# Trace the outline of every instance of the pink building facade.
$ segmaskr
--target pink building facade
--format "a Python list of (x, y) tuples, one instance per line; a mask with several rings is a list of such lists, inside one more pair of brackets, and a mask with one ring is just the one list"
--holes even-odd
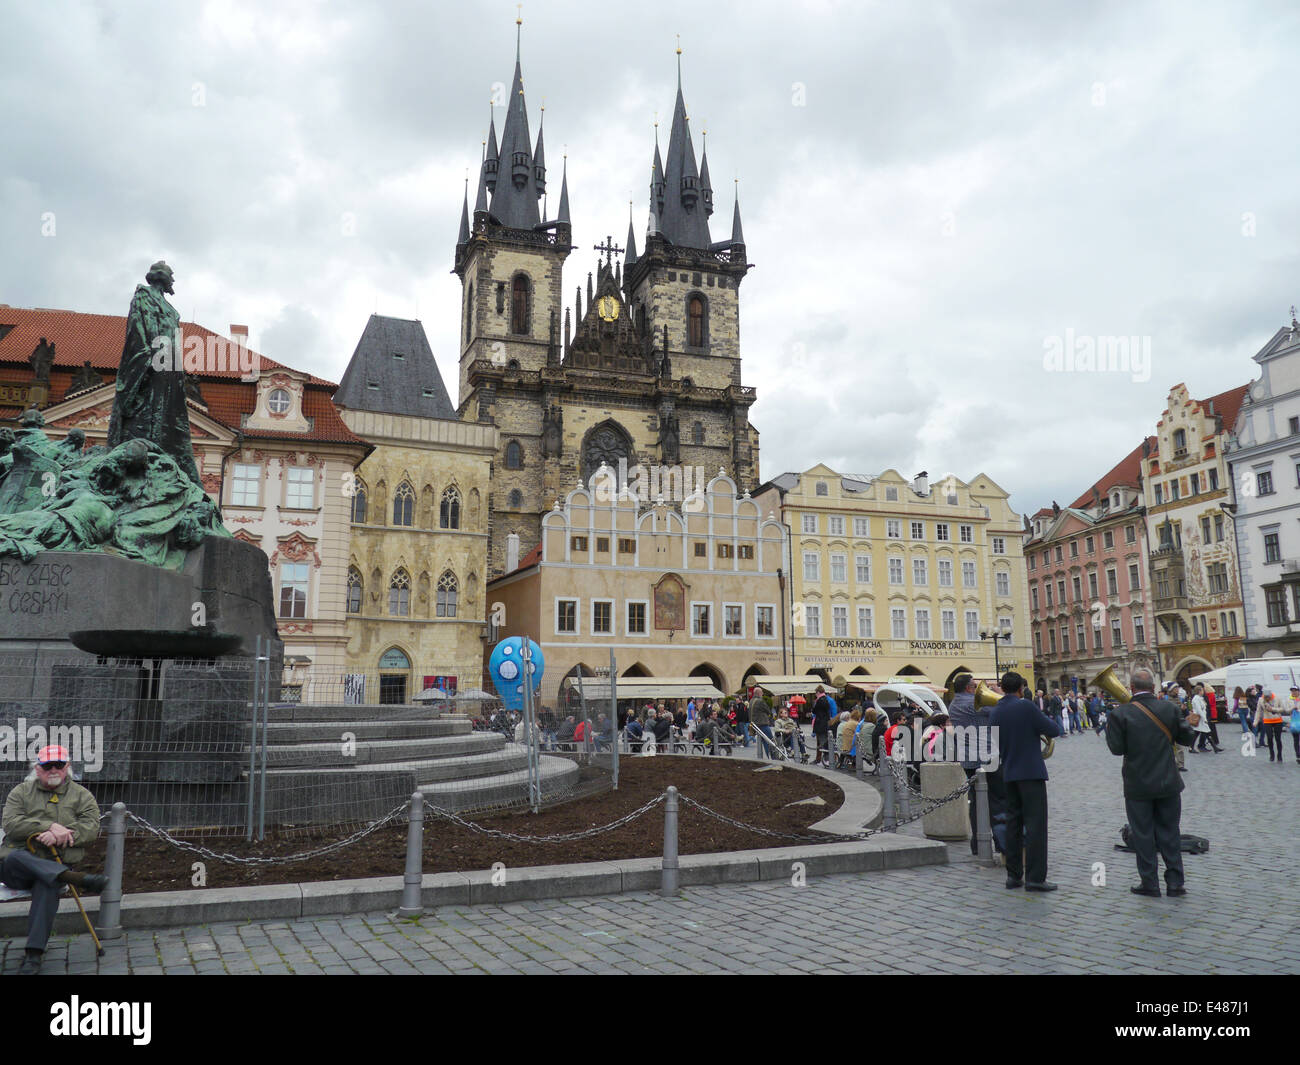
[(1105, 666), (1116, 664), (1122, 679), (1139, 666), (1158, 669), (1158, 656), (1148, 580), (1149, 560), (1146, 516), (1140, 479), (1143, 444), (1139, 445), (1070, 506), (1043, 508), (1030, 518), (1024, 546), (1030, 606), (1035, 672), (1041, 684), (1084, 691)]

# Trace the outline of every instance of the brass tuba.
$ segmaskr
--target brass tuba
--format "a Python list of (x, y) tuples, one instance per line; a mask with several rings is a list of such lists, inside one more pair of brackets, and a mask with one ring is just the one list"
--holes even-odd
[(1106, 692), (1116, 699), (1119, 704), (1132, 702), (1132, 692), (1126, 687), (1122, 683), (1115, 674), (1115, 665), (1111, 664), (1089, 682), (1090, 686), (1095, 686)]
[(978, 686), (975, 695), (975, 704), (977, 708), (982, 708), (991, 707), (995, 705), (1000, 701), (1000, 697), (989, 688), (986, 682), (981, 681)]

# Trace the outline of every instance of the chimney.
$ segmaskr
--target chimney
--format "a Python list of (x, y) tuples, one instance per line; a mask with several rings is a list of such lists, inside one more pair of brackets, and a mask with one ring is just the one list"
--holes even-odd
[(231, 338), (238, 341), (243, 346), (248, 346), (248, 340), (249, 330), (247, 325), (235, 324), (230, 324), (229, 329)]
[(928, 494), (928, 472), (924, 471), (916, 475), (913, 484), (913, 489), (917, 495), (924, 496)]
[(510, 533), (506, 539), (506, 557), (505, 572), (510, 573), (519, 568), (520, 552), (520, 536), (516, 533)]

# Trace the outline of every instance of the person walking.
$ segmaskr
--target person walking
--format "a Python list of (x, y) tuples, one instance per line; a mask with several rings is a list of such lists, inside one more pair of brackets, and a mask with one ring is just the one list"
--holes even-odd
[[(1275, 693), (1270, 692), (1267, 696), (1261, 699), (1257, 711), (1268, 748), (1270, 762), (1275, 761), (1275, 747), (1276, 749), (1276, 761), (1280, 764), (1283, 760), (1282, 737), (1282, 728), (1284, 721), (1281, 705)], [(1293, 688), (1293, 693), (1300, 690)]]
[(814, 736), (817, 744), (814, 759), (814, 764), (829, 768), (828, 736), (832, 711), (831, 704), (822, 685), (818, 685), (816, 689), (816, 697), (812, 711)]
[(999, 684), (1005, 696), (991, 709), (989, 724), (998, 730), (1000, 757), (1006, 800), (1006, 888), (1012, 889), (1024, 887), (1026, 891), (1050, 892), (1057, 889), (1057, 885), (1047, 881), (1048, 857), (1048, 811), (1046, 786), (1048, 775), (1042, 753), (1041, 737), (1059, 737), (1062, 733), (1061, 725), (1041, 713), (1033, 703), (1021, 696), (1025, 682), (1021, 674), (1012, 671), (1003, 675)]
[[(1191, 712), (1197, 716), (1198, 720), (1193, 727), (1196, 737), (1196, 744), (1190, 749), (1198, 753), (1210, 753), (1210, 730), (1208, 702), (1205, 697), (1203, 684), (1197, 684), (1191, 700)], [(1218, 753), (1219, 749), (1216, 744), (1214, 748), (1214, 753)]]
[(1241, 686), (1237, 686), (1234, 690), (1231, 707), (1232, 711), (1237, 717), (1244, 735), (1250, 731), (1249, 726), (1250, 711), (1245, 691)]
[(1154, 695), (1155, 679), (1150, 670), (1140, 668), (1131, 673), (1132, 702), (1117, 707), (1109, 716), (1106, 741), (1113, 754), (1124, 757), (1122, 772), (1126, 811), (1140, 882), (1129, 889), (1135, 894), (1160, 898), (1157, 850), (1165, 863), (1166, 892), (1171, 896), (1185, 896), (1180, 825), (1183, 784), (1172, 755), (1174, 745), (1191, 746), (1196, 734), (1175, 704)]
[(1300, 765), (1300, 688), (1292, 687), (1290, 694), (1290, 698), (1285, 708), (1289, 718), (1288, 727), (1292, 736), (1297, 764)]

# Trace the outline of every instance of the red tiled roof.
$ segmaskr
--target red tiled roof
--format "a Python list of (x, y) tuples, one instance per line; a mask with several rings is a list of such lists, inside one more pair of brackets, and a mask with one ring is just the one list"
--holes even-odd
[[(87, 360), (107, 383), (115, 379), (126, 331), (126, 317), (57, 310), (15, 308), (0, 303), (0, 377), (15, 383), (27, 383), (34, 375), (28, 359), (43, 337), (55, 345), (55, 359), (51, 370), (49, 406), (65, 400), (75, 374)], [(298, 432), (263, 429), (243, 430), (247, 438), (353, 443), (367, 443), (348, 428), (330, 399), (338, 385), (308, 373), (304, 388), (303, 414), (313, 422), (310, 432)], [(239, 369), (195, 372), (209, 416), (234, 430), (240, 430), (244, 414), (252, 414), (256, 400), (256, 384), (241, 380)], [(221, 337), (213, 331), (193, 323), (182, 323), (182, 337)], [(259, 354), (261, 367), (301, 373)], [(0, 407), (0, 418), (17, 418), (22, 408)], [(4, 334), (4, 325), (15, 327)]]
[[(1153, 435), (1139, 444), (1108, 472), (1093, 483), (1103, 495), (1113, 485), (1124, 485), (1136, 488), (1141, 470), (1144, 443), (1149, 441), (1151, 448), (1155, 449), (1156, 439)], [(1093, 489), (1091, 485), (1083, 494), (1069, 505), (1073, 508), (1086, 508), (1092, 506)]]
[[(80, 369), (87, 359), (96, 371), (116, 371), (122, 353), (127, 321), (125, 316), (94, 314), (55, 309), (21, 308), (0, 304), (0, 333), (5, 325), (14, 327), (0, 338), (0, 364), (28, 364), (28, 359), (43, 337), (56, 346), (54, 366)], [(195, 336), (202, 337), (206, 345), (208, 336), (229, 339), (197, 323), (181, 322), (183, 341)], [(239, 378), (239, 370), (200, 372), (199, 378)], [(261, 364), (270, 368), (288, 368), (268, 357), (258, 354)], [(320, 385), (338, 386), (310, 375), (309, 382)]]
[(1212, 404), (1214, 413), (1222, 417), (1222, 424), (1225, 431), (1233, 431), (1240, 408), (1249, 388), (1249, 383), (1229, 390), (1204, 400), (1199, 401), (1204, 408)]

